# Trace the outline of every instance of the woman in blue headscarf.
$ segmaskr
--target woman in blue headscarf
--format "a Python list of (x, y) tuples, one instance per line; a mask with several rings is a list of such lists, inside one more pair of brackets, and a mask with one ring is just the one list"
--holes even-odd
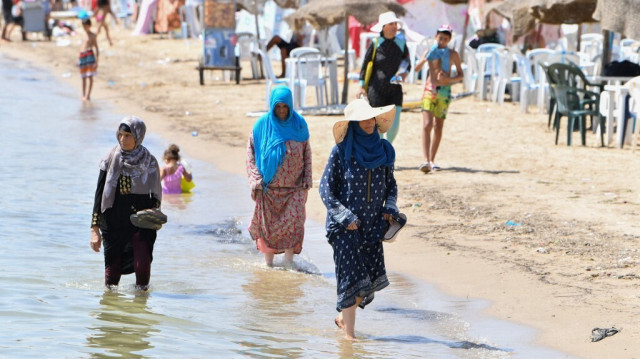
[(333, 248), (337, 286), (337, 309), (339, 313), (335, 320), (336, 325), (344, 330), (347, 339), (355, 339), (355, 315), (357, 306), (363, 308), (373, 300), (375, 292), (389, 285), (385, 269), (382, 240), (390, 238), (391, 227), (400, 229), (406, 221), (406, 217), (398, 211), (396, 204), (397, 188), (394, 173), (395, 152), (390, 142), (380, 138), (379, 134), (387, 131), (393, 122), (395, 114), (395, 105), (372, 108), (366, 99), (358, 99), (349, 104), (345, 110), (346, 121), (339, 121), (334, 125), (333, 132), (337, 144), (330, 155), (320, 183), (320, 195), (328, 211), (326, 222), (327, 238)]
[(273, 266), (274, 254), (285, 253), (284, 266), (291, 266), (293, 262), (293, 255), (301, 252), (304, 235), (305, 211), (308, 190), (312, 185), (312, 173), (311, 150), (308, 140), (309, 134), (306, 122), (293, 108), (292, 92), (286, 87), (275, 87), (271, 93), (269, 112), (258, 119), (254, 125), (248, 144), (246, 165), (251, 189), (251, 195), (255, 203), (254, 215), (248, 229), (251, 236), (256, 242), (257, 249), (265, 255), (266, 265)]

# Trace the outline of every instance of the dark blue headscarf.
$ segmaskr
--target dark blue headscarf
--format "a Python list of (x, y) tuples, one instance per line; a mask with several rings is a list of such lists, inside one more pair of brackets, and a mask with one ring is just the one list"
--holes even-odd
[[(268, 113), (260, 117), (254, 125), (253, 130), (254, 150), (256, 163), (257, 167), (263, 178), (265, 189), (276, 173), (277, 169), (282, 163), (286, 154), (285, 142), (291, 140), (303, 142), (309, 139), (309, 133), (307, 124), (303, 117), (293, 110), (293, 101), (292, 94), (289, 88), (281, 86), (273, 89), (270, 98), (270, 109)], [(283, 103), (287, 105), (289, 109), (289, 117), (285, 120), (280, 120), (275, 113), (275, 108), (277, 103)]]
[(345, 168), (351, 168), (351, 160), (352, 156), (358, 164), (368, 169), (373, 169), (383, 165), (390, 167), (394, 165), (395, 159), (395, 151), (391, 143), (384, 139), (380, 138), (377, 126), (372, 134), (368, 134), (361, 129), (357, 121), (350, 121), (348, 127), (344, 140), (338, 144), (342, 161), (343, 161)]

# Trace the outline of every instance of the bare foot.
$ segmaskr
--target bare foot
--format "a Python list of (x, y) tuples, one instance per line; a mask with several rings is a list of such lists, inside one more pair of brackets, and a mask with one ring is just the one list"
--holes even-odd
[(340, 314), (335, 318), (335, 320), (334, 321), (337, 327), (343, 330), (344, 330), (344, 323), (342, 318)]
[(357, 338), (353, 336), (351, 336), (347, 334), (345, 334), (345, 339), (348, 340), (353, 341), (357, 340)]
[(83, 96), (82, 99), (83, 102), (88, 100), (89, 99), (85, 96)]

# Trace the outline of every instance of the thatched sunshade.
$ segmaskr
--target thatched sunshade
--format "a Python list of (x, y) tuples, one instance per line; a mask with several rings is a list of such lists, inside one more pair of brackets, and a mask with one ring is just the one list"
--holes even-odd
[[(259, 9), (263, 7), (267, 0), (235, 0), (238, 7), (246, 10), (252, 13), (254, 13)], [(273, 0), (277, 5), (282, 8), (295, 8), (299, 7), (300, 0)]]
[(579, 24), (585, 22), (594, 22), (592, 15), (596, 7), (597, 0), (507, 0), (497, 3), (493, 3), (487, 6), (487, 12), (494, 11), (508, 19), (512, 24), (514, 38), (522, 36), (535, 27), (536, 21), (549, 24)]
[[(299, 8), (284, 19), (294, 28), (299, 29), (307, 22), (317, 29), (323, 29), (337, 24), (346, 22), (349, 15), (354, 17), (361, 23), (365, 25), (377, 23), (379, 14), (389, 11), (395, 12), (397, 16), (404, 16), (406, 13), (406, 9), (394, 0), (315, 0)], [(342, 96), (342, 103), (346, 103), (348, 91), (348, 56), (345, 56), (344, 82)], [(345, 26), (345, 48), (349, 42), (349, 32), (348, 26)]]
[(553, 24), (578, 24), (588, 22), (595, 22), (592, 16), (596, 8), (597, 0), (529, 0), (532, 13), (532, 15), (542, 23)]
[(599, 20), (603, 29), (619, 33), (631, 39), (640, 40), (640, 2), (636, 0), (598, 0), (597, 8), (594, 13), (594, 18)]
[(450, 5), (455, 5), (468, 4), (469, 2), (469, 0), (440, 0), (443, 2)]

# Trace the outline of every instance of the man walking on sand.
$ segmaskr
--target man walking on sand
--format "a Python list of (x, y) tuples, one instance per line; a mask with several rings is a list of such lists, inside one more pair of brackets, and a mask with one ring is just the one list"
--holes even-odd
[[(422, 140), (424, 163), (418, 167), (422, 172), (427, 173), (441, 169), (435, 163), (435, 158), (442, 136), (443, 127), (451, 97), (451, 84), (461, 81), (464, 75), (462, 68), (459, 53), (447, 47), (452, 37), (452, 28), (448, 25), (442, 25), (437, 31), (435, 38), (437, 42), (416, 65), (416, 71), (420, 70), (424, 64), (428, 61), (429, 73), (425, 86), (422, 101), (423, 127)], [(451, 78), (451, 62), (456, 66), (457, 76)], [(433, 142), (430, 136), (433, 128)]]

